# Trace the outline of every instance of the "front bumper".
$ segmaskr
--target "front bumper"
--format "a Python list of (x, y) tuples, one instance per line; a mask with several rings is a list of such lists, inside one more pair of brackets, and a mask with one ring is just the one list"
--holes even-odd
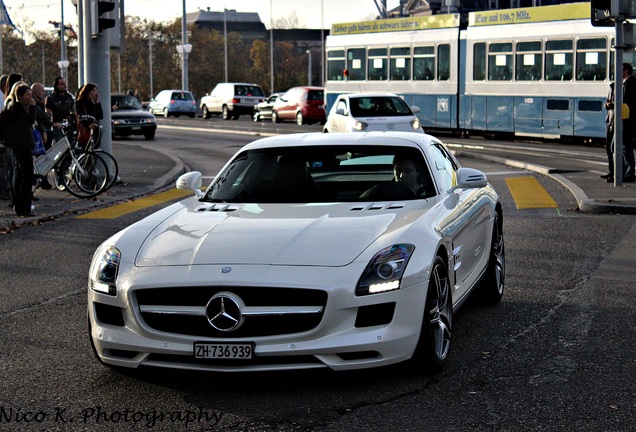
[[(118, 295), (114, 297), (88, 290), (88, 306), (92, 341), (101, 360), (105, 363), (124, 367), (155, 366), (184, 369), (215, 371), (289, 370), (327, 367), (336, 370), (376, 367), (406, 360), (412, 356), (419, 337), (424, 307), (427, 284), (419, 284), (386, 293), (356, 297), (354, 291), (357, 278), (349, 275), (360, 274), (361, 269), (341, 268), (272, 268), (268, 266), (241, 266), (234, 271), (242, 276), (253, 275), (240, 281), (210, 281), (210, 275), (221, 274), (219, 266), (197, 266), (192, 268), (152, 269), (135, 269), (131, 271), (134, 280), (146, 280), (145, 284), (132, 284), (130, 279), (122, 285), (131, 284), (128, 289), (118, 289)], [(199, 307), (206, 303), (211, 292), (218, 291), (238, 293), (247, 303), (251, 301), (249, 290), (260, 293), (255, 297), (266, 298), (270, 306), (282, 305), (294, 307), (293, 295), (278, 299), (280, 292), (301, 292), (300, 298), (310, 291), (324, 293), (324, 306), (318, 320), (308, 328), (298, 328), (287, 333), (284, 319), (278, 323), (282, 331), (264, 334), (236, 332), (237, 338), (232, 333), (218, 334), (195, 331), (193, 325), (188, 331), (157, 324), (140, 312), (140, 302), (147, 302), (148, 296), (138, 294), (145, 290), (154, 290), (159, 293), (175, 288), (169, 281), (189, 281), (187, 290), (195, 293), (200, 292)], [(195, 360), (193, 346), (194, 342), (231, 342), (254, 343), (254, 360)], [(320, 281), (320, 286), (313, 286), (306, 281)], [(285, 282), (281, 284), (280, 275), (285, 275)], [(210, 326), (205, 318), (203, 326)], [(187, 301), (174, 299), (175, 303)]]

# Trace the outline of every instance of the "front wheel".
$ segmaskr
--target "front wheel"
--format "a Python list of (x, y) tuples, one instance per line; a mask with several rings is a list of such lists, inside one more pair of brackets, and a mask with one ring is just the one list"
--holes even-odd
[(301, 126), (305, 123), (303, 115), (301, 112), (298, 112), (296, 116), (296, 123), (300, 126)]
[(103, 150), (99, 149), (93, 150), (107, 163), (108, 171), (109, 175), (107, 183), (102, 191), (103, 192), (109, 189), (114, 185), (118, 178), (118, 164), (115, 158), (109, 153)]
[(446, 264), (441, 257), (437, 256), (433, 263), (425, 304), (423, 320), (419, 339), (413, 360), (419, 369), (423, 368), (429, 372), (439, 372), (444, 368), (448, 361), (451, 344), (453, 313), (451, 287)]
[(167, 118), (169, 117), (169, 112), (167, 108), (164, 108), (163, 113), (164, 117)]
[(145, 140), (153, 140), (155, 136), (155, 131), (153, 130), (154, 131), (146, 132), (145, 131), (144, 136)]
[(231, 120), (233, 115), (232, 114), (225, 104), (222, 108), (222, 116), (223, 120)]
[(71, 175), (63, 177), (66, 190), (73, 195), (80, 198), (91, 198), (96, 196), (105, 190), (109, 180), (109, 173), (107, 164), (103, 158), (95, 153), (84, 153), (77, 158), (77, 161), (71, 160), (69, 168)]
[(279, 119), (277, 114), (274, 110), (272, 113), (272, 115), (271, 119), (273, 123), (278, 123), (279, 121)]
[(205, 104), (202, 108), (202, 117), (205, 119), (209, 119), (211, 116), (211, 114), (207, 106)]

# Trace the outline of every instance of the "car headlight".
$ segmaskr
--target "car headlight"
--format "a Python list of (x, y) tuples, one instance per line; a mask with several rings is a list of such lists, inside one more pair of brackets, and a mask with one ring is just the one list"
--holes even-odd
[(368, 124), (364, 122), (358, 121), (356, 121), (353, 128), (359, 131), (365, 130), (368, 126)]
[(356, 288), (356, 295), (365, 295), (378, 293), (395, 290), (399, 289), (404, 270), (416, 246), (409, 244), (397, 244), (386, 248), (376, 254), (371, 260), (367, 266), (360, 279)]
[(412, 128), (415, 129), (419, 129), (421, 128), (421, 124), (419, 120), (419, 119), (416, 118), (410, 122)]
[(89, 287), (94, 291), (110, 295), (116, 295), (116, 282), (121, 256), (121, 252), (115, 246), (101, 247), (94, 256), (89, 273)]

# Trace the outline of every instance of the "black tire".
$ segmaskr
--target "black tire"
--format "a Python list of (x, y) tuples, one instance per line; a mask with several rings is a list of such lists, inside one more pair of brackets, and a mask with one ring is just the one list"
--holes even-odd
[(417, 347), (412, 361), (419, 371), (423, 366), (425, 371), (433, 373), (441, 371), (447, 364), (451, 346), (453, 311), (452, 303), (451, 284), (449, 279), (447, 265), (441, 257), (437, 256), (433, 263), (427, 294), (421, 331)]
[(56, 188), (61, 191), (66, 190), (66, 182), (65, 178), (71, 181), (72, 174), (70, 170), (70, 167), (72, 159), (70, 154), (66, 153), (62, 158), (55, 166), (53, 172), (53, 183)]
[(222, 108), (222, 116), (223, 120), (231, 120), (232, 116), (232, 114), (230, 110), (228, 109), (226, 105), (225, 104)]
[(197, 113), (190, 113), (189, 116), (191, 118), (195, 118), (196, 114)]
[(69, 168), (70, 176), (65, 175), (63, 179), (65, 183), (66, 190), (73, 195), (80, 198), (92, 198), (104, 191), (109, 179), (108, 166), (104, 159), (96, 153), (91, 152), (80, 155), (77, 163), (71, 162)]
[(487, 304), (493, 305), (499, 303), (503, 296), (505, 289), (505, 247), (503, 231), (503, 219), (500, 213), (496, 211), (489, 257), (488, 266), (480, 287), (480, 299)]
[(155, 131), (153, 130), (154, 131), (144, 133), (144, 136), (145, 140), (153, 140), (155, 136)]
[(298, 112), (296, 115), (296, 123), (300, 126), (302, 126), (305, 122), (303, 115), (301, 112)]
[(108, 181), (105, 187), (102, 192), (103, 192), (111, 188), (116, 182), (118, 178), (118, 164), (115, 158), (109, 153), (100, 149), (95, 150), (100, 157), (102, 157), (107, 164), (109, 174)]
[(253, 121), (255, 122), (259, 122), (261, 120), (260, 115), (258, 112), (255, 112), (252, 117)]
[(278, 123), (279, 121), (277, 113), (274, 110), (272, 113), (271, 119), (273, 123)]
[(211, 114), (209, 111), (207, 106), (205, 105), (203, 105), (202, 110), (202, 117), (205, 119), (210, 119), (211, 115)]
[(164, 117), (167, 118), (170, 116), (170, 115), (167, 108), (164, 108), (163, 113)]

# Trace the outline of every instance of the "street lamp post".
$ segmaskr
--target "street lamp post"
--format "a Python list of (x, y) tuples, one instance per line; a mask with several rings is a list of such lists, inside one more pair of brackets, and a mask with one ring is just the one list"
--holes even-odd
[(187, 60), (188, 56), (192, 49), (192, 44), (184, 44), (182, 45), (177, 45), (176, 48), (179, 54), (182, 58), (182, 90), (187, 91), (188, 89), (188, 71), (187, 64), (188, 64)]
[(60, 69), (60, 76), (62, 77), (66, 77), (67, 75), (67, 70), (70, 63), (68, 60), (63, 59), (63, 60), (58, 61), (58, 65)]
[(312, 55), (311, 50), (306, 50), (306, 52), (308, 55), (308, 86), (312, 86)]

